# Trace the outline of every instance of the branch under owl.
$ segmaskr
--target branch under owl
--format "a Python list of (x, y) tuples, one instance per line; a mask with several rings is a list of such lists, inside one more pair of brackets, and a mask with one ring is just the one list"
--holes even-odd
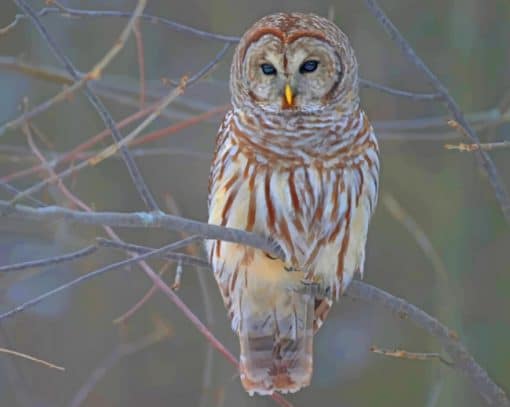
[[(39, 208), (17, 205), (13, 207), (6, 201), (0, 201), (0, 211), (8, 211), (3, 215), (12, 219), (35, 222), (51, 222), (60, 221), (90, 225), (103, 225), (136, 228), (158, 228), (183, 231), (201, 236), (205, 239), (218, 239), (245, 244), (278, 255), (282, 254), (274, 248), (274, 244), (257, 235), (239, 230), (231, 229), (166, 214), (141, 212), (135, 213), (100, 212), (86, 213), (54, 206)], [(437, 338), (453, 361), (453, 366), (468, 378), (473, 386), (490, 405), (510, 406), (510, 403), (503, 390), (489, 377), (487, 373), (474, 359), (460, 342), (456, 333), (422, 310), (403, 299), (394, 296), (378, 288), (359, 281), (353, 281), (345, 293), (348, 297), (360, 300), (374, 306), (382, 306), (403, 319), (407, 319)], [(1, 320), (25, 309), (57, 293), (114, 269), (149, 257), (168, 256), (173, 260), (179, 260), (171, 250), (182, 246), (183, 242), (177, 242), (159, 249), (129, 245), (114, 242), (99, 240), (98, 244), (102, 246), (115, 246), (126, 250), (144, 253), (132, 258), (94, 271), (44, 294), (1, 315)], [(95, 252), (90, 246), (69, 254), (39, 261), (2, 267), (2, 271), (7, 271), (52, 264), (64, 261), (71, 261)], [(205, 267), (204, 260), (186, 256), (184, 261), (188, 260)]]

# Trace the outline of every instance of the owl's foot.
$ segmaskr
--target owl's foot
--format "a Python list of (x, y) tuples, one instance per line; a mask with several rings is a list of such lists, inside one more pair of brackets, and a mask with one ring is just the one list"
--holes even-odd
[[(285, 263), (284, 266), (284, 270), (287, 272), (295, 272), (300, 271), (300, 270), (291, 264), (289, 263)], [(265, 256), (270, 259), (273, 260), (281, 260), (280, 258), (272, 255), (268, 253), (265, 253)]]

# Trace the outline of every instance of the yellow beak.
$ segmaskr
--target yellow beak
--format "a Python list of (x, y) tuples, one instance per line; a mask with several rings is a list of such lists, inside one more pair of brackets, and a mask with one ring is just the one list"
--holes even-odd
[(285, 98), (288, 105), (291, 106), (293, 105), (293, 93), (291, 88), (289, 84), (286, 84), (284, 92), (285, 94)]

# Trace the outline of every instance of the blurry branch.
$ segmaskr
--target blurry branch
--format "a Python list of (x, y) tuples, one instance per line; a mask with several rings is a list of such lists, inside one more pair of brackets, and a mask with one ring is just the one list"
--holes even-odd
[(33, 356), (12, 350), (1, 347), (0, 348), (0, 353), (11, 355), (25, 359), (36, 363), (41, 364), (47, 367), (62, 371), (66, 370), (65, 369), (65, 368), (46, 361), (35, 357)]
[(467, 377), (473, 387), (489, 405), (510, 406), (510, 402), (502, 389), (490, 378), (485, 370), (476, 362), (463, 345), (459, 341), (457, 334), (442, 324), (436, 319), (417, 307), (400, 298), (394, 296), (378, 288), (359, 281), (352, 281), (346, 293), (348, 297), (361, 300), (374, 306), (386, 308), (403, 319), (408, 319), (417, 326), (425, 330), (431, 335), (437, 338), (452, 360), (454, 368)]
[[(449, 93), (447, 89), (422, 60), (415, 52), (396, 27), (385, 14), (379, 6), (376, 0), (365, 0), (366, 5), (376, 18), (390, 37), (398, 46), (407, 59), (411, 62), (422, 72), (429, 82), (441, 96), (441, 98), (457, 123), (463, 129), (463, 133), (475, 144), (479, 145), (480, 141), (477, 135), (471, 126), (470, 126), (456, 102)], [(510, 224), (510, 197), (506, 189), (501, 180), (496, 167), (490, 157), (485, 151), (478, 149), (475, 153), (492, 186), (505, 218)]]
[(400, 222), (413, 237), (416, 242), (425, 255), (431, 262), (434, 270), (441, 280), (441, 284), (444, 284), (448, 282), (448, 274), (445, 266), (441, 258), (433, 246), (430, 240), (422, 228), (402, 207), (390, 193), (384, 193), (382, 196), (382, 202), (384, 206), (397, 221)]
[(370, 88), (385, 93), (395, 96), (413, 99), (413, 100), (434, 101), (441, 99), (441, 95), (438, 93), (418, 93), (400, 90), (396, 89), (383, 85), (378, 84), (372, 81), (360, 79), (360, 86), (363, 88)]
[(99, 247), (96, 245), (90, 245), (88, 246), (73, 252), (58, 256), (54, 256), (52, 257), (39, 260), (30, 261), (9, 265), (5, 265), (0, 267), (0, 273), (12, 272), (17, 271), (24, 270), (32, 268), (44, 267), (58, 264), (75, 260), (84, 257), (91, 255), (97, 251)]
[[(153, 285), (150, 290), (145, 293), (139, 300), (126, 311), (124, 312), (118, 317), (113, 320), (113, 324), (119, 324), (117, 325), (125, 324), (129, 318), (130, 318), (138, 311), (154, 292), (159, 292), (157, 286)], [(169, 269), (172, 263), (166, 262), (158, 271), (159, 276), (162, 277), (165, 272)]]
[[(4, 189), (5, 190), (11, 194), (17, 195), (18, 194), (23, 192), (17, 189), (17, 188), (12, 186), (3, 180), (0, 180), (0, 188)], [(43, 202), (34, 198), (28, 195), (27, 199), (31, 201), (33, 203), (38, 206), (46, 206)]]
[[(103, 150), (95, 156), (84, 162), (84, 166), (89, 164), (93, 166), (113, 155), (122, 148), (126, 146), (131, 142), (160, 115), (161, 111), (164, 109), (181, 94), (182, 94), (187, 83), (187, 79), (185, 76), (181, 81), (180, 85), (172, 90), (161, 102), (153, 112), (140, 124), (131, 132), (126, 136)], [(156, 206), (150, 209), (156, 209)]]
[[(8, 265), (0, 266), (0, 273), (5, 273), (50, 266), (62, 263), (69, 262), (92, 255), (100, 248), (113, 248), (120, 249), (136, 253), (145, 253), (156, 250), (152, 248), (101, 238), (96, 238), (96, 244), (87, 246), (81, 249), (59, 256), (54, 256), (47, 258)], [(183, 264), (209, 268), (208, 262), (200, 258), (180, 253), (169, 252), (156, 255), (171, 261), (175, 261)], [(176, 250), (186, 246), (198, 240), (202, 240), (201, 236), (191, 236), (191, 237), (174, 243), (172, 250)]]
[[(80, 78), (78, 72), (69, 59), (61, 50), (57, 45), (53, 38), (46, 29), (35, 12), (28, 5), (25, 0), (14, 0), (18, 6), (28, 17), (32, 22), (54, 55), (65, 68), (75, 82), (79, 82)], [(129, 173), (144, 203), (152, 210), (158, 210), (157, 204), (144, 181), (136, 163), (126, 147), (122, 146), (120, 150)], [(83, 91), (86, 97), (100, 115), (105, 125), (109, 128), (116, 143), (120, 142), (122, 137), (111, 115), (104, 105), (91, 89), (86, 80), (83, 85)], [(145, 5), (146, 0), (139, 0), (136, 10), (139, 14)], [(106, 55), (115, 55), (114, 48)], [(134, 24), (137, 18), (133, 18), (128, 25)], [(95, 68), (101, 68), (104, 64), (100, 62)], [(93, 71), (100, 74), (100, 70), (94, 69)], [(126, 28), (123, 33), (129, 32)], [(92, 75), (92, 77), (97, 77), (97, 75)]]
[(456, 145), (447, 144), (443, 147), (448, 150), (456, 150), (462, 152), (472, 152), (480, 150), (489, 151), (493, 150), (500, 149), (510, 148), (510, 141), (506, 140), (505, 141), (488, 143), (470, 144), (460, 143)]
[(403, 350), (398, 349), (394, 350), (383, 349), (375, 346), (371, 346), (370, 349), (371, 352), (382, 355), (401, 359), (416, 360), (422, 361), (433, 360), (438, 360), (447, 366), (453, 367), (453, 363), (445, 359), (438, 353), (424, 353), (410, 352)]
[[(209, 263), (205, 260), (198, 257), (182, 253), (165, 253), (161, 257), (174, 261), (179, 262), (179, 264), (188, 265), (204, 268), (209, 268)], [(114, 241), (101, 238), (97, 238), (98, 244), (104, 247), (109, 247), (129, 251), (135, 253), (146, 253), (155, 250), (154, 248), (121, 242), (119, 241)], [(202, 236), (191, 236), (180, 241), (180, 246), (185, 247), (197, 241), (202, 241)], [(176, 251), (176, 248), (172, 249)]]
[(143, 38), (139, 20), (137, 20), (133, 28), (133, 32), (135, 39), (137, 53), (137, 57), (139, 72), (139, 107), (142, 108), (144, 107), (146, 100), (146, 93), (145, 70), (145, 55), (143, 43)]
[[(378, 130), (393, 131), (420, 130), (427, 130), (446, 127), (450, 118), (449, 116), (436, 116), (414, 119), (390, 120), (377, 122), (377, 126)], [(498, 107), (478, 112), (469, 113), (465, 115), (466, 120), (480, 131), (488, 127), (500, 125), (504, 123), (510, 122), (510, 111), (503, 111)]]
[(171, 328), (166, 326), (161, 321), (157, 321), (154, 331), (136, 340), (129, 343), (122, 343), (117, 346), (110, 355), (103, 360), (101, 364), (94, 369), (87, 379), (76, 393), (68, 407), (77, 407), (82, 404), (93, 389), (106, 374), (122, 359), (146, 349), (172, 336)]
[(257, 248), (275, 256), (283, 257), (283, 253), (276, 243), (270, 242), (258, 235), (250, 232), (246, 232), (238, 229), (228, 228), (162, 213), (135, 212), (131, 213), (105, 212), (85, 212), (54, 206), (48, 206), (41, 208), (33, 208), (22, 205), (11, 206), (9, 202), (0, 200), (0, 211), (5, 216), (20, 220), (52, 222), (62, 220), (67, 222), (94, 225), (103, 225), (119, 227), (140, 228), (157, 228), (181, 231), (196, 235), (200, 235), (207, 239), (221, 240), (239, 243)]
[[(160, 24), (166, 26), (174, 31), (185, 32), (201, 38), (233, 43), (239, 42), (239, 37), (211, 33), (194, 28), (165, 18), (147, 14), (141, 14), (140, 19), (153, 24)], [(58, 7), (50, 7), (44, 8), (39, 11), (39, 17), (51, 14), (58, 14), (63, 17), (91, 17), (95, 18), (100, 17), (110, 17), (131, 18), (133, 13), (127, 12), (123, 12), (115, 10), (85, 10), (65, 7), (53, 0), (49, 0)], [(16, 16), (15, 21), (9, 25), (11, 30), (16, 24), (16, 19), (18, 20), (23, 18), (23, 16)]]
[[(135, 157), (171, 156), (192, 157), (192, 158), (203, 159), (210, 161), (212, 156), (209, 152), (196, 151), (184, 148), (164, 147), (155, 147), (153, 148), (145, 148), (131, 149), (131, 154)], [(0, 158), (17, 163), (22, 162), (33, 163), (36, 159), (29, 150), (21, 146), (0, 145)], [(53, 151), (43, 150), (43, 152), (48, 158), (50, 167), (54, 168), (56, 163), (66, 156), (65, 154), (57, 153)], [(77, 153), (74, 158), (78, 160), (88, 159), (100, 153), (100, 150), (91, 150), (86, 152)], [(14, 194), (23, 192), (14, 187), (5, 187), (5, 189)], [(112, 158), (120, 159), (122, 158), (118, 152)], [(0, 178), (0, 186), (3, 182)]]

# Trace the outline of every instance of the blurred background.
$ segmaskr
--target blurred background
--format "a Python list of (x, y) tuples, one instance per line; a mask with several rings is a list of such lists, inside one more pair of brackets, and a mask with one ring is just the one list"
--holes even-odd
[[(445, 124), (449, 116), (440, 104), (396, 97), (371, 89), (361, 90), (362, 103), (378, 130), (382, 155), (381, 198), (369, 234), (365, 280), (424, 309), (456, 331), (473, 356), (506, 391), (510, 391), (510, 280), (509, 259), (510, 233), (491, 188), (472, 153), (444, 149), (446, 143), (468, 142)], [(54, 296), (35, 307), (0, 322), (0, 346), (36, 356), (65, 367), (63, 372), (0, 353), (0, 405), (17, 407), (76, 406), (275, 406), (271, 399), (246, 395), (232, 366), (218, 354), (168, 299), (159, 293), (122, 325), (112, 323), (144, 295), (152, 284), (138, 266), (115, 271)], [(461, 375), (436, 360), (421, 361), (393, 359), (369, 352), (370, 346), (419, 352), (442, 352), (439, 343), (421, 330), (383, 310), (346, 299), (335, 307), (315, 340), (315, 372), (311, 386), (287, 398), (297, 406), (321, 405), (330, 406), (477, 406), (485, 404)], [(445, 84), (475, 125), (483, 142), (509, 140), (510, 123), (498, 119), (497, 108), (508, 106), (510, 83), (510, 2), (503, 0), (385, 0), (380, 3), (418, 53)], [(146, 12), (211, 32), (239, 36), (259, 17), (277, 11), (308, 11), (331, 17), (349, 35), (358, 57), (362, 77), (392, 87), (419, 92), (431, 92), (422, 75), (400, 53), (361, 1), (342, 0), (210, 0), (150, 0)], [(216, 133), (222, 113), (133, 149), (145, 179), (161, 207), (193, 219), (206, 220), (207, 179)], [(60, 74), (61, 67), (29, 21), (24, 20), (0, 38), (0, 122), (16, 118), (26, 105), (33, 107), (60, 91), (63, 84), (29, 75), (12, 65), (14, 61)], [(195, 73), (212, 59), (224, 44), (146, 22), (139, 25), (143, 43), (148, 103), (167, 93), (182, 75)], [(105, 235), (101, 228), (71, 225), (64, 222), (37, 224), (0, 218), (0, 266), (74, 251)], [(49, 161), (105, 129), (102, 121), (80, 92), (33, 120), (35, 143)], [(79, 71), (88, 71), (110, 49), (128, 20), (110, 17), (76, 19), (53, 14), (41, 19)], [(62, 265), (0, 275), (0, 312), (4, 312), (29, 299), (95, 269), (125, 258), (122, 252), (102, 248), (96, 255)], [(66, 180), (69, 190), (96, 210), (132, 211), (145, 209), (121, 160), (113, 157)], [(117, 122), (139, 110), (139, 68), (133, 36), (94, 86)], [(178, 98), (143, 134), (181, 122), (229, 103), (227, 82), (232, 48), (213, 72)], [(213, 277), (205, 270), (185, 267), (179, 295), (236, 357), (239, 343), (230, 329)], [(18, 128), (7, 132), (0, 141), (0, 178), (40, 163), (28, 147), (26, 135)], [(157, 247), (178, 239), (181, 235), (162, 231), (119, 229), (118, 233), (125, 241)], [(133, 11), (135, 0), (61, 0), (63, 5), (80, 8)], [(510, 187), (510, 150), (491, 151), (506, 187)], [(45, 203), (73, 207), (55, 185), (35, 196)], [(13, 1), (0, 4), (0, 28), (10, 23), (18, 12)], [(44, 172), (9, 180), (11, 185), (21, 190), (48, 176)], [(166, 282), (173, 283), (175, 265), (167, 265)], [(43, 0), (29, 1), (38, 10), (46, 5)], [(157, 271), (166, 265), (161, 261), (151, 261)], [(10, 199), (12, 195), (2, 189), (0, 199)], [(108, 137), (94, 151), (111, 143)], [(415, 130), (423, 117), (427, 126)], [(123, 134), (134, 128), (133, 124), (122, 129)]]

